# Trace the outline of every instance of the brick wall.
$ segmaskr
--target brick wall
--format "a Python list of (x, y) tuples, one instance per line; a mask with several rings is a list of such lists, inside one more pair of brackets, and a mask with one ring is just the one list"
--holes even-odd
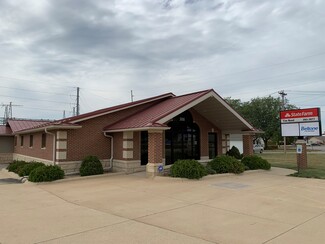
[[(67, 157), (66, 161), (76, 161), (81, 159), (88, 155), (96, 155), (101, 159), (105, 159), (110, 158), (110, 139), (104, 136), (103, 131), (104, 127), (114, 123), (133, 114), (138, 111), (144, 109), (151, 104), (145, 104), (143, 105), (114, 113), (91, 119), (77, 123), (83, 128), (74, 130), (69, 130), (68, 133)], [(119, 159), (123, 159), (122, 151), (123, 145), (123, 140), (122, 133), (112, 133), (114, 140), (114, 158)]]
[(221, 154), (222, 150), (221, 139), (221, 133), (220, 129), (215, 126), (210, 122), (193, 109), (190, 109), (191, 115), (192, 113), (193, 121), (199, 126), (200, 130), (200, 148), (201, 158), (204, 157), (208, 157), (209, 155), (208, 138), (208, 134), (209, 132), (213, 132), (217, 134), (218, 141), (217, 145), (218, 149), (217, 147), (218, 154)]
[[(53, 161), (53, 136), (49, 134), (46, 134), (46, 146), (45, 148), (41, 148), (42, 135), (42, 131), (38, 133), (28, 134), (24, 134), (23, 136), (24, 142), (22, 147), (21, 145), (22, 135), (18, 135), (17, 138), (17, 143), (14, 147), (14, 153), (17, 154), (24, 155), (33, 158), (38, 158), (46, 160)], [(30, 135), (33, 135), (33, 145), (31, 148), (30, 145)]]

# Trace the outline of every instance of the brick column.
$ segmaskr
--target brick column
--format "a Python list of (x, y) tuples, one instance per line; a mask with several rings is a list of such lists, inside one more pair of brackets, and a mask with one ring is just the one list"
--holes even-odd
[(302, 146), (302, 150), (301, 153), (297, 153), (297, 162), (298, 172), (301, 169), (306, 169), (307, 167), (307, 153), (306, 142), (303, 140), (297, 140), (296, 143), (296, 145), (300, 145)]
[(163, 166), (163, 131), (161, 130), (149, 130), (148, 133), (148, 163), (146, 167), (146, 171), (147, 177), (153, 177), (160, 174), (158, 170), (159, 166)]
[(244, 156), (248, 156), (253, 155), (253, 136), (251, 135), (243, 135), (243, 154)]
[(226, 153), (230, 148), (230, 138), (229, 134), (222, 134), (222, 154), (226, 154)]
[(56, 164), (58, 164), (61, 162), (66, 160), (67, 158), (67, 131), (57, 131), (56, 136)]
[(133, 147), (133, 131), (129, 131), (127, 132), (123, 132), (123, 159), (126, 160), (132, 160), (133, 158), (133, 152), (134, 154)]

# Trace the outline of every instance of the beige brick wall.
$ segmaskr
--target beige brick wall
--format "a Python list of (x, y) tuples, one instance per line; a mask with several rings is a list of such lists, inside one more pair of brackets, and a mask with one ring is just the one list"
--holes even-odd
[(0, 153), (0, 164), (5, 164), (9, 163), (13, 161), (13, 153)]

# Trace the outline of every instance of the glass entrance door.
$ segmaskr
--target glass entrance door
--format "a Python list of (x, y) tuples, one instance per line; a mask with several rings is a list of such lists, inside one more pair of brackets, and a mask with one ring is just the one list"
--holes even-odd
[(191, 114), (187, 111), (186, 111), (173, 119), (168, 125), (171, 129), (165, 132), (165, 143), (166, 164), (172, 164), (179, 159), (200, 159), (200, 131), (198, 125), (193, 122)]

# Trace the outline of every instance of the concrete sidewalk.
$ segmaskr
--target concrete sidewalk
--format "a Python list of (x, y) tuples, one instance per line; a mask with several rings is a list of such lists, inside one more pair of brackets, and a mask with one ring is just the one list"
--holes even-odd
[[(324, 243), (325, 235), (323, 228), (325, 224), (325, 181), (321, 180), (287, 177), (291, 170), (272, 168), (272, 171), (252, 171), (239, 175), (220, 175), (208, 176), (199, 181), (162, 177), (147, 179), (144, 174), (120, 175), (49, 183), (36, 185), (32, 183), (0, 185), (0, 243), (165, 243)], [(6, 171), (2, 170), (0, 176), (5, 178)]]

